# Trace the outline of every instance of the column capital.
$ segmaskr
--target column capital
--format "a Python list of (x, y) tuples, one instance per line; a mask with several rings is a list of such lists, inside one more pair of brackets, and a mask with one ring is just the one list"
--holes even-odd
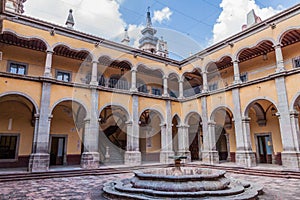
[(164, 75), (163, 78), (164, 79), (168, 79), (169, 78), (168, 75)]
[(242, 117), (242, 122), (244, 122), (249, 123), (251, 119), (251, 118), (247, 116), (243, 116), (245, 117)]
[(181, 124), (176, 126), (178, 128), (189, 128), (190, 126), (185, 124)]
[(137, 72), (137, 69), (138, 68), (134, 67), (133, 68), (132, 67), (130, 71), (133, 72)]
[(133, 121), (129, 120), (131, 121), (126, 121), (125, 124), (128, 125), (132, 125), (133, 123)]
[(237, 65), (240, 61), (237, 59), (231, 61), (234, 65), (236, 63)]
[(215, 126), (216, 124), (216, 122), (211, 120), (212, 121), (208, 121), (208, 126)]
[(208, 72), (207, 71), (203, 71), (200, 73), (204, 75), (205, 73), (207, 76)]
[[(84, 120), (85, 125), (86, 123), (90, 123), (91, 119), (90, 118), (86, 118)], [(100, 119), (100, 118), (99, 118)], [(100, 120), (101, 121), (101, 120)]]
[(34, 114), (34, 118), (38, 119), (40, 116), (40, 114), (36, 113)]
[(177, 81), (179, 82), (177, 83), (183, 83), (185, 81), (181, 79)]
[(92, 60), (91, 63), (92, 63), (95, 64), (93, 63), (99, 64), (99, 61), (97, 60)]
[(166, 123), (162, 123), (161, 125), (160, 123), (160, 127), (166, 127)]
[(275, 44), (272, 46), (275, 50), (277, 48), (281, 48), (282, 46), (282, 44), (280, 43), (276, 43), (278, 44)]
[(46, 52), (48, 54), (53, 54), (55, 52), (51, 49), (47, 49)]

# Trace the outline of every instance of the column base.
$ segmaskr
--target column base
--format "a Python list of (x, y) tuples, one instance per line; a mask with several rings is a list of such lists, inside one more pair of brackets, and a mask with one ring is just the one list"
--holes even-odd
[(251, 151), (237, 151), (235, 155), (236, 163), (239, 166), (246, 167), (248, 168), (256, 166), (256, 160), (255, 153)]
[(49, 170), (50, 156), (49, 154), (45, 153), (35, 153), (30, 155), (28, 170), (28, 171), (33, 172), (44, 172)]
[(183, 163), (187, 163), (191, 162), (191, 155), (190, 151), (179, 151), (175, 153), (177, 154), (175, 155), (180, 156), (187, 156), (187, 159), (184, 159), (180, 162)]
[(137, 166), (141, 165), (141, 152), (139, 151), (126, 151), (125, 154), (125, 165), (133, 166)]
[(84, 152), (81, 157), (81, 168), (86, 169), (95, 169), (99, 168), (99, 153), (97, 152)]
[(173, 156), (174, 156), (174, 151), (161, 151), (160, 154), (160, 163), (169, 164), (170, 164), (174, 163), (174, 159), (171, 159), (168, 157)]
[(293, 152), (283, 151), (281, 154), (282, 164), (284, 168), (292, 170), (300, 170), (300, 152)]
[(219, 164), (219, 155), (217, 151), (202, 151), (202, 159), (203, 163), (210, 164)]

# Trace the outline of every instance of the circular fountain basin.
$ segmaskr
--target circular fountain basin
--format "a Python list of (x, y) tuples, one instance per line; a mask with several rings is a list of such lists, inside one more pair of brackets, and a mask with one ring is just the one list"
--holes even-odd
[(188, 192), (203, 191), (209, 191), (222, 190), (228, 187), (230, 181), (224, 176), (226, 172), (224, 171), (218, 170), (205, 169), (189, 167), (181, 167), (181, 173), (177, 173), (177, 168), (162, 168), (148, 169), (140, 171), (134, 171), (135, 177), (131, 179), (131, 183), (134, 188), (150, 189), (158, 191)]
[(125, 179), (108, 183), (104, 185), (103, 192), (104, 190), (104, 196), (108, 199), (188, 199), (219, 199), (238, 200), (257, 199), (258, 194), (263, 190), (261, 186), (230, 179), (225, 177), (226, 172), (221, 170), (206, 169), (193, 167), (185, 167), (179, 168), (173, 167), (175, 168), (157, 168), (134, 171), (134, 177), (130, 179)]

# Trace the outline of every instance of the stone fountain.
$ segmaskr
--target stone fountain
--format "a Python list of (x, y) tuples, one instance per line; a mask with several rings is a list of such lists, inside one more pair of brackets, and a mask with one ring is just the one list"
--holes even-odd
[(258, 195), (262, 192), (262, 186), (257, 185), (233, 179), (225, 178), (225, 171), (193, 167), (181, 167), (181, 159), (186, 159), (186, 156), (173, 156), (172, 158), (175, 162), (175, 167), (163, 168), (157, 168), (134, 171), (134, 177), (130, 179), (125, 179), (108, 183), (104, 185), (103, 192), (104, 190), (104, 197), (108, 199), (141, 199), (145, 200), (156, 199), (198, 199), (229, 200), (252, 200), (257, 199)]

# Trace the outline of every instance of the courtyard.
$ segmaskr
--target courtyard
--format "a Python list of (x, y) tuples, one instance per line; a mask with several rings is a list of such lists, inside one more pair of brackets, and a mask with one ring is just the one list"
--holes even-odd
[[(130, 178), (133, 174), (131, 173), (123, 173), (123, 174), (92, 176), (86, 176), (62, 178), (54, 178), (34, 180), (19, 181), (1, 182), (0, 185), (1, 190), (0, 195), (0, 200), (13, 199), (31, 200), (42, 199), (104, 199), (102, 196), (102, 188), (105, 183), (118, 179)], [(231, 177), (249, 181), (260, 184), (264, 186), (264, 194), (258, 197), (259, 199), (268, 200), (295, 200), (300, 199), (300, 192), (299, 179), (276, 178), (237, 174), (231, 173), (227, 173), (227, 177)]]

